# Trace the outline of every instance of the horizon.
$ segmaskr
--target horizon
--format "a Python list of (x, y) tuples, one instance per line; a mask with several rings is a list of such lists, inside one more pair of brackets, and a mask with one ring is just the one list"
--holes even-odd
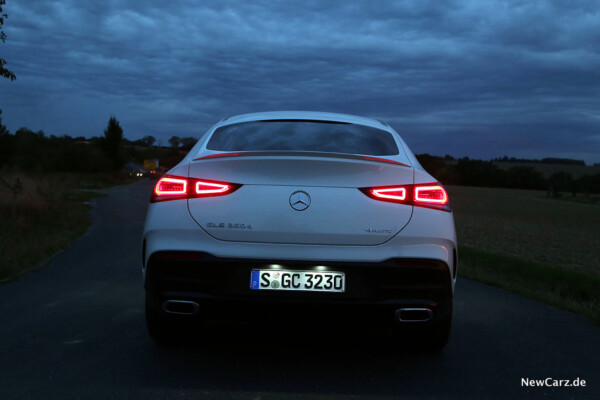
[[(428, 152), (417, 153), (413, 152), (416, 157), (426, 155), (444, 159), (449, 162), (448, 157), (455, 161), (467, 158), (471, 160), (491, 162), (495, 161), (500, 162), (531, 163), (539, 163), (561, 165), (579, 165), (587, 167), (599, 167), (600, 163), (587, 163), (585, 160), (581, 159), (554, 157), (549, 156), (537, 158), (520, 158), (508, 155), (501, 156), (487, 159), (483, 158), (478, 158), (466, 156), (460, 157), (449, 154), (436, 154)], [(49, 138), (53, 137), (58, 138), (67, 138), (74, 141), (81, 138), (86, 141), (102, 139), (102, 134), (98, 135), (85, 137), (81, 135), (76, 136), (47, 134), (43, 129), (36, 132), (26, 127), (22, 127), (18, 129), (24, 128), (36, 134), (43, 133), (44, 137)], [(150, 147), (171, 148), (174, 146), (167, 144), (162, 144), (157, 141), (154, 145), (141, 145), (144, 147)], [(123, 138), (130, 144), (135, 144), (143, 138), (129, 139), (124, 133)], [(190, 150), (183, 150), (181, 144), (178, 147), (179, 150), (188, 151)], [(9, 132), (9, 134), (15, 135), (17, 132)], [(189, 137), (180, 137), (181, 140)], [(583, 165), (576, 163), (583, 162)]]

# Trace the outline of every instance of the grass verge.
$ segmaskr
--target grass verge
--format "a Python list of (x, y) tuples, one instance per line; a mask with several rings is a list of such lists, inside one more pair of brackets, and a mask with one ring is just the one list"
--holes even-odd
[(595, 323), (600, 325), (600, 278), (577, 271), (562, 269), (558, 267), (520, 259), (515, 257), (493, 253), (469, 247), (459, 246), (459, 275), (477, 281), (522, 295), (583, 316)]
[(2, 174), (4, 181), (10, 183), (19, 181), (20, 190), (16, 192), (8, 190), (6, 186), (0, 188), (0, 282), (6, 282), (17, 278), (26, 271), (43, 266), (50, 256), (65, 248), (76, 238), (83, 235), (92, 222), (89, 211), (91, 206), (87, 203), (90, 199), (104, 195), (94, 190), (129, 182), (128, 177), (118, 175), (96, 174), (67, 174), (57, 173), (34, 175), (12, 172)]

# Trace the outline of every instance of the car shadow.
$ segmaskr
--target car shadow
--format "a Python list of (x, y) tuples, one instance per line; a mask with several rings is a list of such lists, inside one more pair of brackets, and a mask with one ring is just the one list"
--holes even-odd
[[(162, 385), (181, 385), (185, 388), (223, 392), (234, 391), (238, 392), (316, 395), (381, 395), (393, 393), (400, 389), (405, 393), (412, 388), (418, 392), (422, 390), (422, 376), (427, 374), (432, 365), (443, 364), (444, 354), (430, 355), (420, 354), (409, 346), (397, 348), (390, 328), (375, 326), (363, 326), (349, 322), (342, 324), (325, 322), (315, 325), (284, 321), (273, 320), (259, 323), (238, 323), (210, 322), (202, 332), (192, 329), (188, 338), (171, 347), (159, 347), (149, 343), (155, 364), (161, 366), (161, 374), (158, 378)], [(195, 334), (203, 334), (199, 341)], [(406, 370), (412, 371), (407, 378)], [(420, 379), (411, 380), (410, 375)]]

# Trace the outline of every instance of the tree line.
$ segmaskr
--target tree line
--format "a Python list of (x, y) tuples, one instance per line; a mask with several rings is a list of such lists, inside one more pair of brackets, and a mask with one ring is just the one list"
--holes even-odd
[[(11, 134), (2, 123), (0, 109), (0, 168), (8, 168), (25, 171), (44, 172), (54, 171), (63, 172), (82, 172), (86, 173), (114, 171), (122, 170), (127, 161), (142, 164), (144, 159), (160, 159), (160, 165), (168, 168), (177, 164), (198, 140), (194, 138), (172, 136), (169, 140), (170, 148), (155, 146), (156, 139), (150, 135), (132, 142), (123, 137), (123, 130), (115, 116), (111, 116), (102, 136), (91, 138), (47, 135), (42, 131), (35, 132), (24, 127)], [(549, 195), (555, 196), (562, 192), (590, 194), (600, 194), (600, 174), (586, 175), (576, 178), (564, 171), (557, 172), (546, 178), (532, 166), (516, 166), (506, 169), (500, 168), (491, 161), (476, 160), (465, 157), (457, 160), (450, 156), (440, 157), (421, 153), (417, 158), (423, 167), (443, 184), (527, 189), (548, 190)], [(580, 163), (563, 162), (564, 165)]]
[(552, 158), (552, 157), (540, 159), (526, 159), (504, 156), (505, 157), (497, 158), (493, 159), (493, 161), (498, 162), (504, 162), (533, 163), (552, 164), (573, 165), (577, 165), (586, 166), (585, 162), (582, 160), (578, 160), (566, 158)]
[(126, 159), (123, 147), (123, 131), (114, 115), (109, 120), (103, 136), (88, 140), (83, 137), (57, 136), (52, 135), (48, 136), (41, 130), (36, 132), (24, 127), (11, 134), (0, 121), (0, 168), (10, 168), (23, 171), (42, 172), (50, 171), (61, 172), (97, 172), (114, 171), (122, 169)]
[[(465, 157), (457, 160), (448, 155), (444, 157), (434, 156), (427, 154), (421, 154), (416, 156), (423, 167), (432, 175), (443, 184), (453, 185), (495, 187), (527, 189), (547, 190), (549, 195), (558, 197), (560, 192), (567, 192), (573, 195), (580, 193), (587, 195), (591, 193), (600, 195), (600, 174), (590, 174), (575, 178), (569, 172), (559, 171), (546, 178), (536, 169), (532, 166), (516, 166), (506, 169), (500, 168), (491, 161), (476, 160)], [(562, 164), (569, 164), (582, 165), (578, 163), (563, 162)]]
[(121, 171), (126, 163), (131, 162), (142, 164), (144, 159), (159, 159), (161, 166), (170, 167), (179, 162), (185, 153), (190, 150), (196, 142), (196, 138), (181, 138), (174, 136), (175, 140), (169, 140), (171, 147), (167, 148), (154, 146), (156, 139), (152, 136), (146, 136), (140, 140), (130, 141), (124, 137), (122, 128), (116, 117), (111, 116), (102, 136), (87, 138), (82, 136), (74, 137), (66, 135), (61, 136), (47, 135), (41, 130), (35, 132), (25, 127), (18, 129), (14, 134), (10, 133), (2, 123), (0, 109), (0, 168), (8, 168), (22, 171), (41, 172), (78, 172), (89, 173), (117, 171)]

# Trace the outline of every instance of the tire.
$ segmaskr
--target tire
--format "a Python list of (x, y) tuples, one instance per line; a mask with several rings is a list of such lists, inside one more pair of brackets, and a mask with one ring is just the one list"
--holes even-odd
[(442, 351), (447, 344), (450, 336), (452, 323), (452, 314), (432, 325), (421, 326), (397, 325), (394, 334), (394, 338), (398, 350), (402, 352), (416, 352), (426, 354), (436, 354)]
[(145, 310), (146, 325), (148, 333), (155, 343), (162, 346), (166, 346), (174, 344), (177, 336), (175, 329), (171, 323), (170, 318), (155, 310), (146, 303)]
[(452, 314), (441, 321), (425, 330), (421, 340), (422, 340), (421, 347), (422, 351), (426, 353), (433, 354), (441, 352), (448, 343), (451, 331), (452, 319)]
[(145, 307), (146, 326), (149, 335), (156, 344), (160, 346), (172, 346), (176, 344), (184, 344), (189, 342), (193, 339), (198, 339), (202, 337), (203, 332), (202, 320), (196, 316), (172, 316), (156, 310), (147, 301)]

